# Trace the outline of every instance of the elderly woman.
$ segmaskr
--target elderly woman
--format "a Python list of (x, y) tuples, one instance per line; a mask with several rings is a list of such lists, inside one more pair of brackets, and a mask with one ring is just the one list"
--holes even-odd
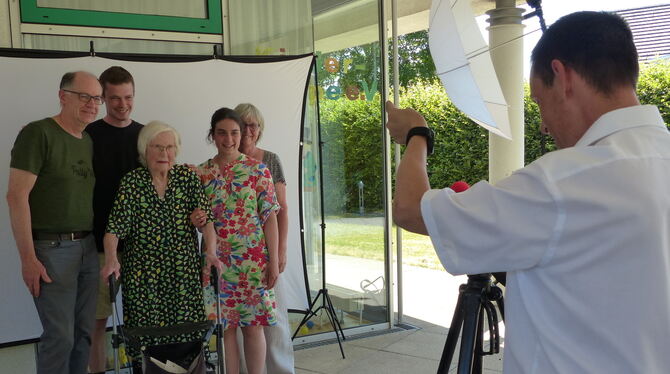
[[(100, 275), (105, 278), (112, 274), (122, 277), (124, 322), (126, 327), (157, 326), (166, 326), (189, 322), (204, 321), (204, 315), (201, 271), (207, 275), (211, 265), (220, 266), (216, 253), (216, 235), (214, 231), (210, 206), (197, 175), (186, 166), (174, 164), (180, 148), (180, 136), (171, 126), (154, 120), (146, 125), (139, 134), (138, 149), (142, 166), (126, 174), (121, 181), (115, 202), (109, 217), (106, 233), (104, 237), (105, 264)], [(195, 228), (188, 217), (197, 207), (208, 214), (208, 221), (202, 228), (205, 246), (205, 267), (202, 261)], [(148, 345), (162, 343), (192, 340), (193, 335), (178, 337), (147, 338), (142, 342)], [(119, 238), (125, 239), (126, 246), (123, 252), (123, 266), (119, 266), (116, 249)]]
[[(276, 201), (272, 179), (268, 168), (260, 162), (246, 156), (238, 150), (244, 129), (244, 124), (237, 114), (229, 108), (221, 108), (212, 115), (209, 136), (216, 146), (218, 152), (215, 156), (195, 168), (210, 200), (214, 218), (219, 256), (224, 265), (220, 298), (225, 301), (220, 314), (225, 327), (224, 336), (226, 373), (235, 374), (239, 372), (239, 351), (236, 339), (237, 328), (241, 327), (244, 342), (245, 360), (249, 374), (259, 374), (263, 372), (265, 357), (265, 340), (262, 327), (275, 324), (275, 301), (272, 289), (279, 275), (279, 264), (277, 252), (278, 231), (275, 212), (279, 207)], [(206, 303), (212, 319), (215, 315), (214, 307), (216, 302), (214, 295), (206, 296)]]
[[(263, 114), (251, 103), (241, 103), (235, 107), (235, 111), (245, 124), (245, 128), (240, 145), (240, 151), (251, 158), (261, 161), (268, 167), (273, 178), (277, 200), (280, 206), (277, 216), (279, 238), (278, 253), (280, 274), (284, 271), (287, 261), (288, 207), (286, 197), (286, 183), (281, 162), (277, 154), (257, 147), (257, 144), (261, 138), (265, 128)], [(280, 282), (275, 288), (275, 293), (277, 304), (277, 325), (264, 329), (267, 346), (267, 356), (266, 361), (268, 372), (280, 374), (293, 373), (294, 369), (293, 348), (289, 328), (288, 310), (283, 297), (283, 292)]]

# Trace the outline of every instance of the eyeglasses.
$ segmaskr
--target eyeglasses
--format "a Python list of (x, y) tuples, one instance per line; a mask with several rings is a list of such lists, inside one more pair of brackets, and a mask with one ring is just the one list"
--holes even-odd
[(88, 94), (70, 90), (64, 89), (62, 89), (63, 91), (74, 94), (77, 94), (81, 102), (86, 103), (90, 102), (92, 100), (97, 105), (101, 105), (103, 104), (103, 100), (101, 96), (92, 96)]
[(174, 145), (162, 146), (164, 145), (157, 145), (153, 144), (155, 145), (150, 145), (151, 148), (158, 152), (162, 152), (161, 153), (164, 151), (168, 152), (168, 153), (176, 151), (176, 146)]
[(245, 123), (245, 127), (249, 128), (249, 129), (254, 131), (257, 130), (260, 126), (258, 124), (254, 123)]

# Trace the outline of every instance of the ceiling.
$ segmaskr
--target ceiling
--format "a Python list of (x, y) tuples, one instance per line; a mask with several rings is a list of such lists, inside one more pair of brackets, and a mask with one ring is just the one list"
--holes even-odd
[[(314, 37), (316, 50), (324, 53), (358, 45), (370, 43), (379, 39), (378, 22), (378, 0), (312, 0), (312, 12), (314, 19)], [(397, 0), (398, 30), (399, 35), (427, 29), (431, 0)], [(476, 16), (483, 14), (488, 10), (495, 8), (496, 0), (470, 0), (473, 11)], [(514, 0), (517, 5), (526, 4), (525, 0)], [(387, 0), (387, 4), (391, 2)]]

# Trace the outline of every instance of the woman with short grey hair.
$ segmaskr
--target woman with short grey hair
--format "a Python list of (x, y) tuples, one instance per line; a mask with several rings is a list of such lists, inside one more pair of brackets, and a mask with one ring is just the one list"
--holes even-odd
[[(280, 208), (277, 214), (277, 220), (279, 237), (278, 252), (280, 273), (284, 271), (287, 261), (288, 209), (286, 194), (286, 181), (279, 156), (272, 152), (256, 147), (262, 136), (265, 126), (263, 115), (257, 107), (249, 103), (238, 104), (234, 109), (245, 123), (245, 127), (239, 149), (244, 154), (265, 164), (270, 171), (275, 187), (275, 192)], [(289, 329), (288, 312), (281, 281), (275, 287), (275, 296), (277, 303), (277, 324), (273, 326), (268, 326), (264, 328), (267, 345), (266, 364), (269, 373), (285, 374), (294, 372), (294, 362), (292, 342)]]
[[(209, 200), (205, 195), (198, 176), (185, 165), (176, 165), (175, 160), (180, 148), (180, 137), (174, 128), (162, 122), (152, 121), (141, 130), (138, 139), (138, 149), (142, 166), (126, 174), (121, 181), (104, 236), (105, 264), (100, 274), (105, 280), (112, 274), (122, 278), (124, 321), (126, 327), (164, 326), (205, 320), (201, 274), (206, 278), (212, 265), (222, 268), (216, 253), (216, 236)], [(196, 230), (188, 217), (196, 208), (206, 212), (207, 221), (202, 230), (205, 244), (204, 254), (199, 251)], [(198, 333), (157, 338), (141, 337), (142, 346), (199, 339)], [(122, 265), (118, 262), (117, 245), (120, 238), (125, 240)], [(201, 259), (202, 254), (205, 258), (204, 268)], [(140, 352), (129, 352), (135, 356)]]

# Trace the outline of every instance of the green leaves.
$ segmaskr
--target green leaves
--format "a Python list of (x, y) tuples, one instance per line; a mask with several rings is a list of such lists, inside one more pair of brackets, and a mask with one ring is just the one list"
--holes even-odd
[[(363, 193), (366, 213), (381, 213), (383, 209), (383, 154), (382, 135), (383, 129), (380, 99), (377, 94), (373, 101), (350, 100), (345, 97), (338, 100), (320, 100), (322, 134), (324, 143), (323, 157), (326, 214), (359, 213), (359, 194), (358, 182), (362, 181), (364, 186)], [(474, 183), (488, 178), (488, 132), (473, 122), (453, 105), (436, 79), (413, 79), (408, 87), (402, 87), (400, 93), (400, 106), (413, 108), (423, 115), (436, 134), (435, 152), (427, 161), (431, 185), (436, 188), (447, 186), (458, 180)], [(641, 103), (657, 105), (666, 124), (670, 124), (670, 60), (662, 60), (655, 63), (642, 66), (639, 82), (638, 91)], [(539, 130), (541, 119), (538, 107), (530, 98), (529, 89), (526, 84), (524, 105), (525, 117), (525, 163), (528, 164), (542, 155), (542, 139)], [(544, 136), (544, 147), (547, 152), (555, 150), (556, 146), (550, 137)]]
[(638, 87), (637, 92), (641, 103), (655, 105), (657, 106), (666, 125), (670, 125), (670, 59), (659, 59), (653, 62), (647, 63), (642, 65), (638, 82)]

